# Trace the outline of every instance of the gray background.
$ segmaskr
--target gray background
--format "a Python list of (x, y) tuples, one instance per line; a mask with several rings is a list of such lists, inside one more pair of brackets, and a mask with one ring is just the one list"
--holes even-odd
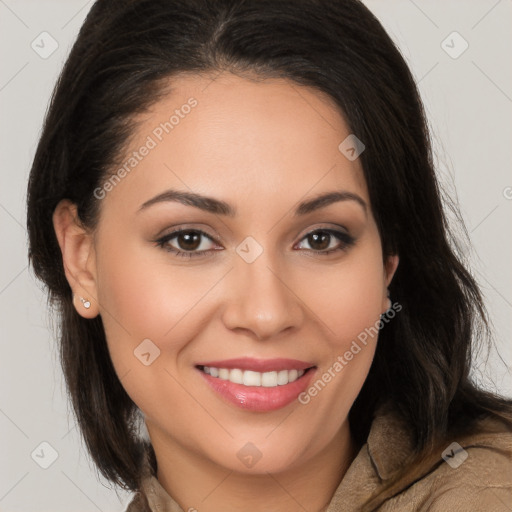
[[(0, 224), (2, 243), (0, 254), (0, 315), (1, 337), (0, 384), (0, 511), (122, 511), (130, 497), (127, 493), (114, 493), (99, 480), (81, 442), (66, 400), (64, 386), (44, 293), (27, 268), (25, 217), (26, 181), (51, 90), (69, 50), (92, 3), (81, 0), (0, 0), (0, 120), (1, 187), (0, 192)], [(483, 289), (495, 327), (497, 344), (502, 360), (493, 352), (480, 354), (475, 364), (475, 377), (487, 387), (495, 387), (512, 397), (511, 361), (512, 253), (511, 237), (512, 178), (510, 174), (512, 135), (512, 69), (510, 65), (512, 30), (512, 2), (508, 0), (366, 0), (366, 4), (378, 17), (402, 50), (418, 82), (431, 125), (437, 165), (446, 187), (454, 195), (456, 191), (464, 219), (472, 241), (472, 249), (466, 247), (473, 269)], [(46, 31), (58, 42), (58, 49), (45, 60), (30, 47), (33, 40), (42, 47), (40, 33)], [(47, 470), (37, 465), (51, 462), (51, 449), (39, 446), (41, 442), (48, 442), (59, 456)], [(446, 52), (459, 53), (464, 43), (452, 31), (458, 31), (470, 47), (455, 59)], [(50, 49), (50, 39), (45, 39), (44, 49)]]

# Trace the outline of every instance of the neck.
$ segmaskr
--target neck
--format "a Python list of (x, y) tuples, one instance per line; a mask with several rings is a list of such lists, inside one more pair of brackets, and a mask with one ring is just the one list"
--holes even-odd
[(289, 470), (273, 473), (252, 474), (242, 473), (219, 465), (203, 457), (171, 439), (156, 427), (148, 425), (158, 464), (157, 479), (170, 496), (186, 511), (195, 509), (201, 512), (232, 512), (247, 509), (256, 512), (294, 512), (299, 509), (322, 512), (326, 510), (333, 495), (356, 454), (358, 448), (351, 437), (347, 420), (329, 443), (318, 453), (307, 460), (299, 461)]

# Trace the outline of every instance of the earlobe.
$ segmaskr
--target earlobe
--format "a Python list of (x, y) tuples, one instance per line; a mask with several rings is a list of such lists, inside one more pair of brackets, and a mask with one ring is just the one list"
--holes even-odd
[(73, 292), (73, 303), (78, 313), (85, 318), (95, 318), (99, 312), (98, 304), (96, 299), (97, 294), (93, 238), (90, 232), (81, 222), (78, 216), (76, 205), (69, 200), (65, 199), (59, 202), (53, 213), (53, 222), (54, 228), (61, 252), (66, 278)]

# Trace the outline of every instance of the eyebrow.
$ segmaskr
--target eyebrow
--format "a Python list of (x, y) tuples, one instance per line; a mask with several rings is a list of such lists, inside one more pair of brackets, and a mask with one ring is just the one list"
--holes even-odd
[[(213, 214), (222, 215), (232, 217), (236, 217), (236, 209), (224, 201), (195, 193), (170, 189), (144, 202), (138, 211), (140, 211), (158, 203), (167, 202), (175, 202), (194, 207)], [(322, 194), (306, 201), (301, 202), (296, 208), (293, 215), (298, 216), (305, 215), (334, 203), (342, 201), (353, 201), (360, 205), (367, 215), (367, 203), (358, 195), (348, 191), (334, 191)]]

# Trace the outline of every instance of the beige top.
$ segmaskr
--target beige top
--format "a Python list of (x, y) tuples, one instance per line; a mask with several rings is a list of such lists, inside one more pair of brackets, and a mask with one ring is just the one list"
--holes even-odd
[[(512, 512), (512, 431), (501, 421), (490, 418), (479, 422), (485, 433), (474, 433), (447, 443), (446, 449), (427, 467), (418, 474), (411, 473), (407, 481), (388, 498), (384, 496), (375, 510), (381, 512)], [(388, 412), (375, 417), (366, 443), (362, 447), (341, 481), (332, 498), (326, 512), (356, 512), (361, 510), (361, 504), (380, 487), (382, 488), (401, 466), (404, 460), (412, 450), (412, 435), (403, 422), (394, 413)], [(153, 512), (185, 512), (169, 495), (154, 476), (147, 476), (143, 485)], [(138, 512), (142, 510), (136, 494), (125, 512)]]

